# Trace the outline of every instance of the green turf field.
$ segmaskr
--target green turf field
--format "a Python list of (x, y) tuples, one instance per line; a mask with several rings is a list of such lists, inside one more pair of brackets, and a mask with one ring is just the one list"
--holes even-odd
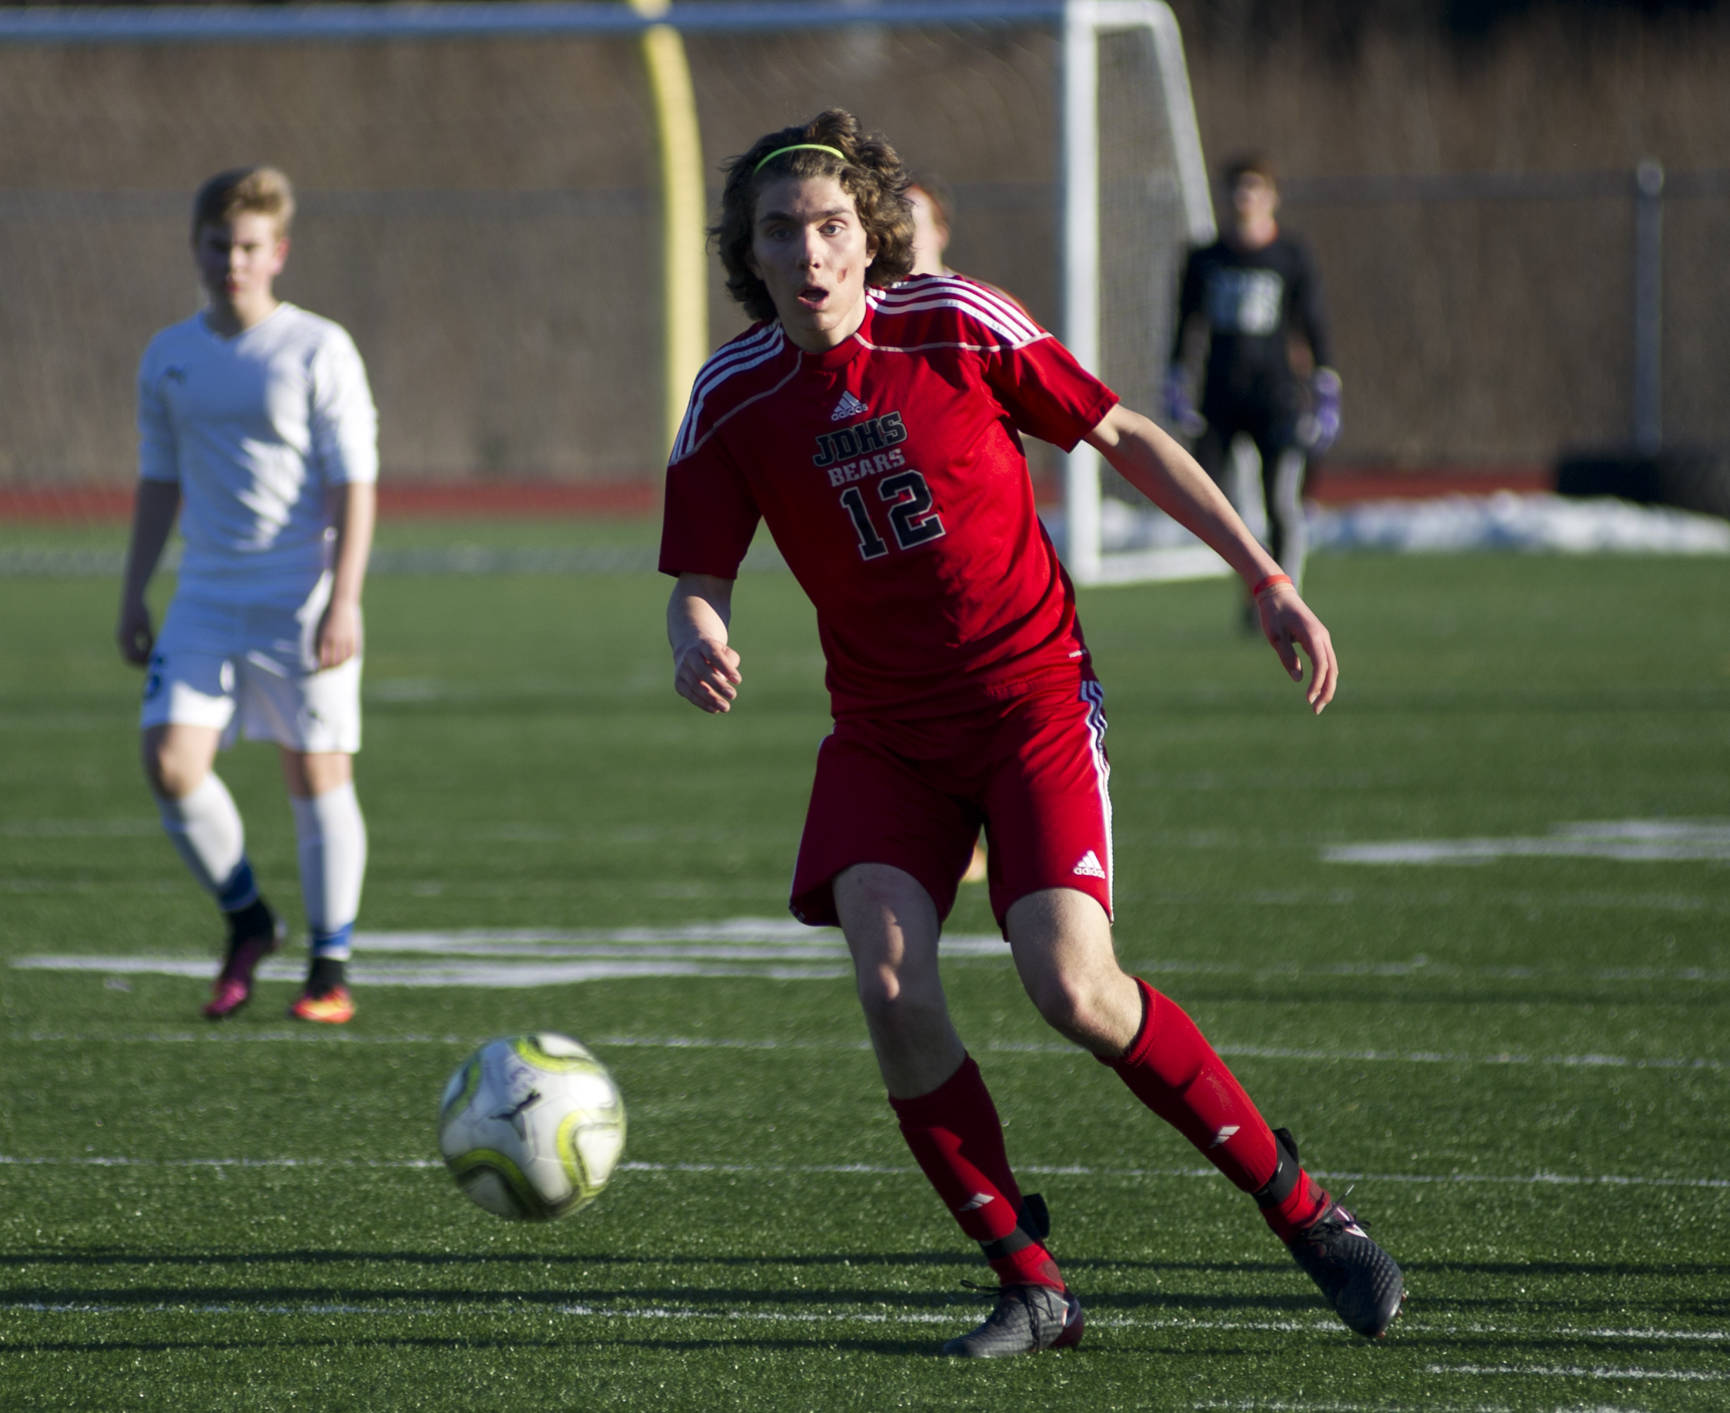
[[(811, 616), (784, 575), (747, 575), (735, 604), (746, 691), (730, 719), (707, 719), (672, 696), (662, 623), (665, 583), (652, 575), (376, 576), (368, 591), (367, 740), (358, 775), (373, 840), (351, 1026), (317, 1034), (286, 1021), (301, 954), (270, 964), (251, 1009), (218, 1028), (199, 1018), (220, 935), (160, 833), (135, 765), (135, 678), (111, 648), (112, 581), (0, 578), (0, 1408), (780, 1409), (1719, 1410), (1730, 1406), (1730, 579), (1723, 559), (1360, 556), (1318, 561), (1309, 588), (1341, 648), (1343, 690), (1316, 722), (1267, 650), (1240, 639), (1223, 583), (1089, 591), (1082, 604), (1111, 713), (1120, 952), (1180, 1002), (1408, 1271), (1408, 1308), (1383, 1342), (1348, 1335), (1239, 1195), (1097, 1065), (1058, 1044), (1021, 996), (978, 889), (957, 907), (947, 974), (957, 1018), (1005, 1113), (1012, 1158), (1053, 1209), (1053, 1247), (1089, 1312), (1079, 1351), (972, 1367), (931, 1357), (988, 1307), (961, 1282), (987, 1276), (910, 1163), (878, 1088), (837, 937), (788, 924), (783, 897), (824, 709)], [(469, 1205), (436, 1160), (434, 1112), (446, 1076), (481, 1039), (539, 1027), (577, 1034), (611, 1064), (630, 1105), (627, 1162), (596, 1206), (550, 1227), (513, 1226)], [(292, 831), (271, 750), (255, 745), (224, 758), (266, 889), (298, 921)]]

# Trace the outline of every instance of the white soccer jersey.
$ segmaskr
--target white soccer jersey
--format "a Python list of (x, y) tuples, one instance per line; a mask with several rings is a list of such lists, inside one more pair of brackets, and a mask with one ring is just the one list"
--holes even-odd
[(329, 566), (334, 538), (326, 498), (330, 487), (377, 480), (376, 414), (362, 359), (344, 328), (285, 301), (265, 320), (232, 338), (221, 337), (198, 315), (159, 332), (145, 349), (139, 372), (140, 477), (180, 485), (180, 526), (184, 544), (178, 591), (242, 604), (303, 601)]

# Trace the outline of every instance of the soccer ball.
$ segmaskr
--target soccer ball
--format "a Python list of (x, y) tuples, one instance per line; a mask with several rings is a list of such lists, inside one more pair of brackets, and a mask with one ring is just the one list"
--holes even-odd
[(567, 1215), (592, 1202), (606, 1187), (624, 1147), (626, 1123), (622, 1098), (606, 1067), (582, 1044), (564, 1035), (544, 1032), (494, 1040), (482, 1046), (459, 1067), (445, 1087), (440, 1109), (439, 1140), (441, 1152), (459, 1187), (484, 1210), (512, 1219), (549, 1220)]

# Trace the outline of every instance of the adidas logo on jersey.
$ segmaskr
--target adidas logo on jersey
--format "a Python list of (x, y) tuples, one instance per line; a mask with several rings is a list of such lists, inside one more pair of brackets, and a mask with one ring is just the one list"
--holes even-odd
[(1089, 849), (1071, 871), (1074, 875), (1094, 877), (1102, 879), (1106, 876), (1103, 868), (1095, 852)]
[(850, 419), (864, 414), (869, 410), (865, 404), (850, 392), (844, 392), (831, 414), (831, 422), (838, 422)]

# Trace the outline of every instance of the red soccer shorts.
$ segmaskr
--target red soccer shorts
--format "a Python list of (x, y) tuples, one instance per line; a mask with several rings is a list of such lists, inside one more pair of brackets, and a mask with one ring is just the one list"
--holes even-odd
[(1032, 892), (1063, 887), (1088, 893), (1111, 916), (1112, 839), (1102, 688), (1090, 675), (1056, 688), (1040, 688), (965, 715), (899, 723), (845, 718), (822, 743), (789, 903), (796, 918), (813, 925), (837, 925), (831, 881), (849, 866), (872, 861), (897, 867), (917, 879), (946, 919), (982, 824), (987, 835), (989, 898), (1000, 927), (1011, 904)]

